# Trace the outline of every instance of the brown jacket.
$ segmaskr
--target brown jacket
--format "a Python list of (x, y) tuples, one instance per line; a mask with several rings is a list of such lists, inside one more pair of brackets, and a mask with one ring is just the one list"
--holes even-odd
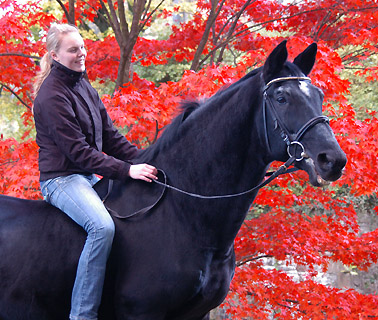
[(40, 180), (42, 181), (60, 176), (64, 176), (76, 173), (88, 174), (95, 173), (111, 179), (127, 179), (131, 163), (138, 153), (138, 149), (128, 142), (126, 138), (117, 131), (108, 115), (104, 106), (96, 91), (84, 77), (85, 73), (73, 71), (54, 61), (49, 75), (42, 84), (34, 103), (34, 116), (37, 134), (36, 140), (39, 147), (39, 158)]

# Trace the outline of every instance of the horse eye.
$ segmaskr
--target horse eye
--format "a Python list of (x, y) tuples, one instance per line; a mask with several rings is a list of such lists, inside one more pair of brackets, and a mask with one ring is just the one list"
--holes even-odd
[(286, 99), (283, 97), (278, 97), (277, 100), (279, 104), (285, 104), (286, 103)]

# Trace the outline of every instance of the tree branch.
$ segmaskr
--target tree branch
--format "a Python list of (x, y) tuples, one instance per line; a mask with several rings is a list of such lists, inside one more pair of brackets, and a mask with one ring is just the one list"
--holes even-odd
[(271, 258), (274, 256), (268, 255), (261, 255), (259, 256), (249, 255), (236, 262), (236, 266), (238, 267), (247, 263), (253, 261), (264, 258)]
[(67, 21), (70, 21), (70, 17), (69, 13), (61, 0), (56, 0), (58, 4), (59, 4), (65, 15), (67, 19)]
[(134, 3), (132, 24), (130, 30), (130, 38), (134, 40), (131, 40), (136, 42), (136, 41), (139, 34), (141, 30), (139, 24), (140, 21), (144, 11), (146, 4), (146, 0), (135, 0)]
[(218, 0), (211, 0), (211, 10), (208, 18), (206, 23), (205, 30), (201, 38), (199, 45), (198, 45), (191, 65), (190, 69), (196, 71), (197, 71), (201, 64), (200, 61), (200, 57), (202, 54), (207, 42), (209, 37), (210, 31), (216, 20), (224, 4), (225, 0), (222, 0), (220, 4), (219, 3), (219, 7), (217, 10), (218, 4)]
[(109, 10), (108, 9), (103, 0), (100, 0), (100, 2), (105, 11), (105, 13), (114, 32), (118, 45), (121, 47), (122, 43), (122, 34), (118, 20), (118, 19), (112, 0), (108, 0)]
[(75, 12), (75, 0), (69, 0), (69, 16), (67, 18), (68, 22), (73, 25), (76, 25)]
[(147, 23), (156, 12), (161, 5), (165, 2), (165, 0), (161, 0), (159, 4), (147, 15), (147, 10), (149, 10), (151, 2), (151, 0), (150, 0), (147, 8), (143, 17), (142, 18), (143, 22), (141, 26), (140, 27), (140, 31), (142, 31)]
[(18, 95), (8, 86), (2, 83), (1, 85), (4, 87), (14, 95), (24, 106), (30, 110), (32, 110), (32, 107), (26, 104), (19, 96), (20, 95)]
[(39, 60), (41, 59), (41, 57), (25, 54), (17, 52), (13, 53), (0, 53), (0, 56), (18, 56), (28, 58)]
[[(227, 45), (228, 42), (229, 44), (229, 39), (232, 38), (232, 35), (236, 28), (238, 22), (241, 16), (249, 5), (251, 4), (252, 0), (248, 0), (238, 12), (234, 16), (234, 20), (227, 34), (225, 42), (227, 43), (221, 47), (221, 51), (218, 57), (218, 59), (217, 63), (220, 63), (223, 59), (224, 50), (226, 49)], [(252, 1), (255, 2), (255, 1), (256, 0)]]
[(300, 15), (319, 11), (328, 10), (324, 8), (316, 8), (318, 9), (309, 10), (298, 13), (288, 16), (284, 17), (276, 18), (259, 23), (256, 24), (237, 32), (233, 35), (225, 40), (219, 43), (211, 50), (209, 52), (199, 63), (199, 66), (203, 65), (208, 58), (212, 55), (214, 54), (214, 52), (223, 46), (228, 44), (228, 43), (244, 36), (247, 31), (251, 32), (252, 28), (253, 29), (261, 28), (270, 23), (276, 22), (278, 21), (287, 20)]
[(17, 160), (11, 160), (1, 163), (0, 162), (0, 166), (5, 166), (15, 163), (19, 162), (19, 159), (15, 159)]
[(128, 41), (129, 37), (129, 26), (126, 19), (126, 14), (125, 10), (124, 1), (118, 1), (118, 10), (120, 22), (120, 28), (122, 36), (122, 41), (123, 39), (122, 45), (124, 46), (127, 41)]

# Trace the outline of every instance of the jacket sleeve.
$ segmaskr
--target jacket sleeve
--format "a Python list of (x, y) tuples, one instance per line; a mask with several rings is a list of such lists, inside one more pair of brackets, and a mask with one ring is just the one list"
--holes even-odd
[(80, 127), (73, 110), (71, 102), (62, 92), (50, 97), (43, 101), (43, 108), (39, 107), (40, 116), (44, 125), (48, 127), (48, 132), (59, 150), (74, 164), (87, 172), (99, 174), (107, 178), (125, 180), (128, 176), (130, 167), (130, 163), (112, 157), (103, 153), (87, 143), (86, 138)]

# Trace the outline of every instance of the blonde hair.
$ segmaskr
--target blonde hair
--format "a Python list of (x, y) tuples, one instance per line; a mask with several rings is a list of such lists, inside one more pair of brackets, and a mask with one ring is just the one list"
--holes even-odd
[(33, 95), (35, 98), (43, 82), (49, 74), (51, 70), (52, 59), (51, 54), (51, 50), (56, 52), (59, 50), (62, 40), (62, 36), (72, 32), (76, 32), (79, 33), (78, 29), (74, 25), (53, 23), (50, 28), (47, 34), (46, 41), (46, 46), (47, 52), (40, 61), (40, 70), (37, 74), (35, 82), (33, 87), (34, 89)]

